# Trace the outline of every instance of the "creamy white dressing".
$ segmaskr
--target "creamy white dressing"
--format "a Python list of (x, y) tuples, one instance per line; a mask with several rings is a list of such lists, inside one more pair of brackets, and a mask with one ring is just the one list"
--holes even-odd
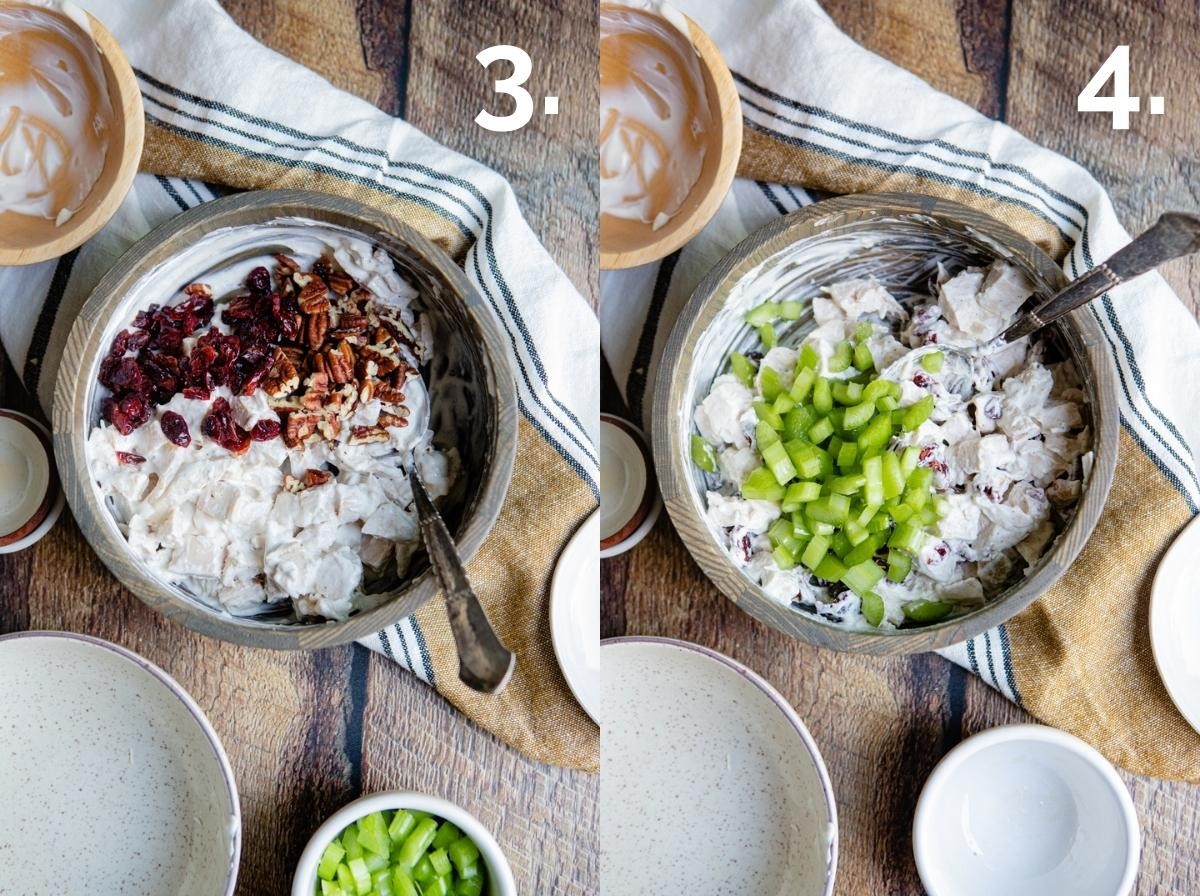
[[(837, 342), (852, 337), (860, 320), (873, 321), (876, 332), (868, 342), (882, 376), (900, 384), (902, 407), (933, 394), (934, 412), (917, 430), (895, 438), (893, 447), (919, 446), (922, 464), (933, 468), (935, 492), (946, 499), (947, 512), (920, 550), (904, 583), (880, 582), (876, 589), (887, 610), (881, 629), (904, 623), (903, 605), (919, 599), (938, 599), (965, 611), (984, 603), (1042, 556), (1078, 501), (1091, 458), (1078, 378), (1069, 362), (1046, 364), (1041, 343), (1006, 344), (998, 338), (1032, 290), (1018, 270), (999, 261), (987, 269), (971, 268), (937, 278), (937, 293), (906, 311), (881, 285), (868, 278), (833, 283), (811, 302), (817, 327), (802, 340), (817, 349), (825, 373)], [(762, 398), (757, 379), (753, 390), (728, 373), (717, 377), (693, 414), (697, 430), (718, 452), (718, 472), (710, 477), (706, 498), (709, 524), (733, 561), (771, 597), (853, 628), (870, 629), (854, 593), (813, 579), (802, 567), (783, 571), (774, 560), (765, 532), (781, 512), (773, 501), (746, 501), (737, 493), (741, 482), (756, 464), (753, 402)], [(759, 363), (790, 377), (797, 349), (776, 346)], [(941, 371), (926, 371), (921, 359), (946, 347)], [(788, 281), (786, 266), (773, 272), (780, 282)], [(735, 287), (731, 300), (751, 306)], [(786, 289), (769, 293), (786, 299)]]

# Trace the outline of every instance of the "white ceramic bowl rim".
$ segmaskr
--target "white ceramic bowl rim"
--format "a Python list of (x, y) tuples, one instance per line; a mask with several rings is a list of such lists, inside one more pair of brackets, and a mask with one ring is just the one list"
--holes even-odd
[(427, 812), (455, 825), (477, 845), (488, 868), (488, 889), (490, 896), (516, 896), (517, 891), (511, 868), (494, 836), (477, 818), (461, 806), (436, 796), (407, 791), (396, 790), (371, 793), (358, 798), (335, 811), (312, 835), (298, 862), (291, 890), (292, 896), (313, 896), (316, 886), (316, 870), (325, 847), (348, 825), (371, 812), (392, 810), (401, 808)]
[(220, 740), (204, 713), (185, 689), (166, 672), (145, 658), (119, 645), (97, 637), (73, 632), (45, 630), (31, 630), (0, 635), (0, 642), (23, 639), (55, 638), (80, 642), (104, 649), (134, 664), (163, 684), (183, 705), (202, 731), (222, 772), (232, 813), (232, 842), (225, 892), (225, 896), (233, 896), (240, 862), (242, 829), (239, 797), (233, 772)]
[(1117, 800), (1126, 837), (1126, 865), (1116, 893), (1125, 894), (1131, 892), (1140, 863), (1140, 828), (1132, 798), (1112, 764), (1093, 747), (1074, 735), (1045, 725), (1027, 723), (1000, 726), (985, 730), (968, 737), (949, 751), (938, 763), (924, 785), (916, 806), (912, 832), (914, 856), (922, 884), (931, 896), (944, 896), (934, 892), (929, 883), (926, 869), (932, 867), (938, 851), (926, 852), (921, 841), (921, 833), (926, 817), (936, 810), (944, 785), (951, 775), (983, 750), (1000, 743), (1012, 742), (1045, 743), (1065, 749), (1099, 773)]
[(791, 704), (763, 677), (738, 661), (717, 651), (699, 644), (669, 637), (636, 635), (612, 637), (601, 640), (601, 646), (621, 644), (646, 644), (668, 646), (693, 652), (715, 661), (733, 671), (760, 690), (777, 708), (795, 730), (806, 750), (818, 774), (831, 829), (831, 834), (825, 874), (826, 882), (823, 896), (832, 894), (836, 876), (839, 842), (839, 829), (836, 804), (831, 780), (821, 754), (811, 734)]

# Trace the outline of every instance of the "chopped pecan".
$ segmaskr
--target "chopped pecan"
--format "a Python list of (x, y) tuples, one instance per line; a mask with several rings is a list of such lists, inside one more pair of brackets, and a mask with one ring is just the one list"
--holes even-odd
[(295, 494), (304, 490), (305, 486), (301, 480), (289, 474), (285, 474), (283, 482), (283, 486), (286, 491)]
[(327, 416), (321, 418), (318, 424), (318, 431), (322, 437), (331, 442), (337, 439), (341, 432), (342, 426), (342, 421), (336, 417), (331, 417)]
[(328, 483), (332, 478), (332, 473), (327, 471), (312, 469), (307, 469), (303, 475), (303, 482), (306, 488), (311, 488)]
[(305, 382), (306, 390), (301, 400), (303, 406), (310, 410), (321, 410), (325, 405), (326, 400), (329, 395), (329, 377), (327, 373), (319, 372), (313, 372)]
[(393, 405), (401, 405), (406, 399), (405, 394), (399, 389), (391, 385), (379, 384), (375, 390), (375, 395), (382, 403)]
[(340, 385), (352, 382), (354, 378), (355, 364), (355, 357), (353, 348), (343, 339), (336, 348), (327, 349), (324, 353), (325, 364), (332, 382)]
[(377, 385), (377, 381), (373, 379), (367, 378), (362, 381), (358, 392), (359, 401), (365, 403), (370, 401), (374, 396)]
[(289, 395), (299, 387), (300, 383), (299, 373), (296, 366), (287, 353), (280, 349), (276, 349), (273, 359), (274, 363), (270, 371), (262, 382), (262, 387), (269, 397), (275, 399), (282, 398)]
[(294, 259), (284, 253), (279, 253), (274, 256), (279, 266), (283, 269), (290, 273), (293, 273), (300, 270), (300, 264)]
[(409, 413), (407, 408), (398, 409), (403, 413), (381, 413), (378, 419), (378, 424), (386, 428), (399, 427), (404, 427), (408, 426), (408, 417)]
[(330, 321), (328, 310), (323, 310), (308, 317), (306, 328), (306, 341), (310, 349), (315, 352), (319, 350), (323, 344), (328, 330)]
[(212, 297), (212, 292), (209, 285), (202, 283), (191, 283), (183, 289), (184, 293), (190, 297), (202, 297), (207, 298)]
[(357, 445), (373, 443), (385, 442), (389, 440), (389, 435), (383, 427), (377, 425), (375, 426), (355, 426), (351, 428), (351, 433), (349, 441), (349, 445)]
[(298, 447), (313, 438), (317, 433), (316, 429), (320, 416), (316, 414), (294, 412), (288, 415), (283, 435), (283, 439), (286, 445), (291, 448)]
[(381, 350), (381, 346), (363, 346), (357, 354), (361, 359), (375, 363), (375, 373), (380, 376), (386, 376), (399, 368), (401, 362), (389, 352)]
[(326, 279), (329, 287), (334, 293), (340, 296), (345, 296), (356, 286), (355, 281), (347, 274), (341, 271), (332, 271)]
[(312, 315), (329, 311), (331, 304), (327, 295), (327, 288), (323, 281), (316, 278), (310, 278), (310, 282), (302, 288), (297, 297), (297, 302), (302, 312), (308, 315)]

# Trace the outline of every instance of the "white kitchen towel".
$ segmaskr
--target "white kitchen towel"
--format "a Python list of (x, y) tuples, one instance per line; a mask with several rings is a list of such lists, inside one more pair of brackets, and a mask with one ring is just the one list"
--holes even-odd
[[(628, 271), (603, 273), (601, 280), (601, 346), (632, 412), (648, 428), (658, 360), (677, 316), (703, 275), (739, 240), (758, 226), (811, 202), (803, 186), (839, 193), (881, 190), (929, 193), (974, 205), (1013, 225), (1061, 260), (1071, 279), (1122, 247), (1129, 239), (1101, 185), (1079, 165), (1035, 144), (1004, 124), (992, 121), (862, 47), (843, 34), (813, 0), (744, 0), (735, 11), (722, 0), (672, 0), (713, 38), (733, 72), (742, 102), (746, 139), (740, 172), (756, 179), (739, 179), (712, 223), (684, 249), (659, 263)], [(1193, 408), (1200, 381), (1200, 328), (1162, 278), (1153, 273), (1115, 290), (1090, 306), (1118, 374), (1123, 463), (1145, 462), (1165, 493), (1160, 499), (1152, 487), (1142, 499), (1164, 502), (1152, 532), (1135, 519), (1125, 521), (1139, 536), (1123, 544), (1101, 524), (1088, 549), (1112, 548), (1118, 563), (1137, 568), (1110, 599), (1120, 619), (1080, 597), (1101, 590), (1105, 570), (1087, 555), (1033, 612), (943, 653), (1043, 719), (1082, 734), (1128, 768), (1171, 777), (1200, 778), (1196, 738), (1176, 715), (1155, 677), (1144, 626), (1149, 573), (1167, 540), (1200, 504), (1197, 452), (1200, 447), (1200, 417)], [(1156, 692), (1153, 712), (1172, 719), (1168, 740), (1180, 747), (1168, 760), (1135, 743), (1142, 721), (1118, 718), (1096, 707), (1107, 698), (1088, 693), (1089, 679), (1133, 680)], [(1129, 627), (1087, 656), (1074, 655), (1069, 640), (1076, 636), (1034, 618), (1060, 602), (1094, 615), (1072, 623)], [(1067, 706), (1071, 699), (1085, 708), (1086, 720)], [(1120, 500), (1124, 483), (1118, 482), (1109, 506)], [(1020, 631), (1029, 643), (1013, 644)]]
[[(545, 569), (523, 570), (505, 586), (529, 591), (530, 637), (547, 643), (522, 660), (526, 674), (561, 680), (553, 664), (544, 616), (544, 591), (557, 549), (599, 496), (597, 455), (599, 342), (596, 317), (526, 224), (511, 187), (499, 174), (432, 141), (413, 127), (336, 88), (306, 68), (266, 48), (240, 29), (215, 0), (79, 0), (118, 40), (133, 67), (143, 95), (148, 131), (144, 160), (166, 172), (199, 154), (214, 177), (267, 168), (260, 182), (321, 189), (325, 183), (410, 209), (418, 229), (439, 231), (504, 329), (517, 386), (524, 446), (536, 441), (539, 457), (549, 457), (545, 471), (519, 469), (509, 496), (536, 496), (537, 483), (523, 481), (542, 475), (547, 504), (562, 507), (562, 525), (540, 527), (541, 542), (526, 552)], [(0, 270), (0, 338), (16, 370), (49, 415), (59, 359), (76, 314), (95, 283), (127, 248), (157, 225), (215, 195), (211, 187), (197, 181), (139, 173), (132, 192), (108, 227), (80, 249), (54, 262)], [(414, 617), (364, 642), (434, 684), (437, 662), (426, 645), (437, 638)], [(539, 758), (582, 767), (597, 763), (594, 724), (569, 748), (539, 748), (535, 708), (531, 701), (524, 731), (513, 735), (500, 719), (480, 722)], [(221, 183), (245, 186), (248, 179), (230, 176)], [(526, 561), (506, 546), (513, 565)], [(573, 704), (564, 684), (555, 690)], [(501, 532), (501, 537), (519, 540), (520, 533)], [(444, 693), (455, 683), (437, 681)], [(555, 479), (567, 480), (556, 493)]]

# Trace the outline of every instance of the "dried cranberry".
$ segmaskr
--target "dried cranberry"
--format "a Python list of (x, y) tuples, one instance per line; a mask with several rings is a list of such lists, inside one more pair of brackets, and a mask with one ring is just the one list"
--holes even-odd
[(146, 399), (137, 395), (127, 395), (114, 403), (110, 409), (110, 421), (121, 434), (127, 435), (147, 422), (150, 416), (150, 406)]
[(238, 455), (244, 453), (250, 446), (250, 435), (234, 422), (231, 408), (227, 400), (222, 397), (215, 400), (209, 412), (204, 418), (201, 425), (202, 432), (232, 453)]
[(740, 547), (744, 558), (747, 563), (752, 559), (752, 552), (751, 539), (749, 534), (744, 534), (740, 542)]
[(912, 378), (913, 383), (919, 387), (924, 388), (928, 387), (930, 385), (931, 381), (929, 377), (922, 373), (918, 372)]
[(323, 279), (327, 279), (332, 273), (332, 268), (327, 259), (324, 256), (315, 262), (312, 268), (312, 272)]
[(184, 397), (190, 399), (207, 401), (211, 396), (211, 390), (194, 386), (187, 386), (182, 391)]
[(928, 333), (927, 342), (929, 344), (937, 344), (938, 340), (938, 335), (936, 332)]
[(146, 458), (135, 453), (116, 451), (116, 458), (120, 464), (136, 466), (146, 462)]
[(128, 349), (128, 345), (130, 334), (128, 330), (121, 330), (114, 339), (110, 347), (109, 355), (114, 358), (119, 358), (123, 356)]
[(186, 421), (179, 413), (168, 411), (162, 415), (160, 422), (161, 428), (165, 436), (176, 446), (186, 448), (191, 444), (191, 436)]
[(248, 275), (245, 281), (245, 287), (254, 293), (265, 293), (270, 291), (271, 285), (271, 279), (269, 271), (266, 267), (259, 266), (252, 270)]
[(924, 463), (931, 457), (935, 450), (935, 446), (925, 446), (920, 451), (918, 457), (919, 462)]
[(939, 557), (945, 557), (948, 553), (948, 546), (944, 543), (940, 543), (933, 548)]
[(251, 439), (255, 441), (269, 441), (275, 439), (280, 435), (281, 429), (280, 423), (276, 420), (268, 420), (260, 421), (253, 426), (250, 432)]
[(142, 369), (137, 360), (131, 357), (125, 357), (120, 360), (109, 376), (109, 387), (118, 392), (127, 392), (144, 393), (148, 391), (150, 386)]
[(241, 382), (240, 394), (247, 396), (251, 395), (258, 389), (260, 384), (273, 367), (273, 358), (264, 358), (256, 363), (247, 367)]

